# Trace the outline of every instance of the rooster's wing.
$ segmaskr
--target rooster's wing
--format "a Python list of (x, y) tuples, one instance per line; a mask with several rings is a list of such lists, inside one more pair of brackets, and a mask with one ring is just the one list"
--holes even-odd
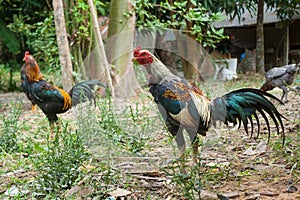
[(31, 95), (34, 99), (35, 101), (42, 110), (47, 116), (49, 118), (48, 116), (54, 114), (62, 113), (67, 111), (72, 105), (70, 95), (65, 91), (59, 88), (48, 83), (44, 80), (40, 81), (31, 83), (30, 90)]
[(150, 92), (154, 98), (155, 102), (162, 108), (160, 111), (164, 118), (171, 117), (172, 119), (171, 121), (175, 121), (187, 128), (200, 129), (205, 132), (208, 128), (208, 123), (210, 114), (209, 109), (209, 100), (204, 96), (200, 90), (195, 87), (184, 80), (174, 80), (164, 80), (159, 83), (150, 83)]

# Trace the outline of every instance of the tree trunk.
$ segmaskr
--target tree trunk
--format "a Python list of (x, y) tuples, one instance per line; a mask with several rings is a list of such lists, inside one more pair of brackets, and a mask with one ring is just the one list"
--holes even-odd
[(69, 44), (68, 42), (66, 28), (64, 14), (63, 4), (62, 0), (53, 0), (54, 17), (55, 23), (57, 41), (58, 45), (60, 62), (61, 66), (62, 74), (62, 82), (63, 88), (67, 91), (69, 91), (72, 87), (73, 78), (72, 77), (72, 64), (70, 55)]
[(259, 72), (265, 72), (264, 59), (264, 29), (263, 25), (264, 21), (264, 0), (259, 0), (258, 4), (257, 17), (256, 37), (256, 71)]
[(111, 4), (110, 13), (110, 18), (108, 30), (107, 50), (108, 54), (108, 58), (109, 62), (113, 64), (116, 68), (115, 72), (116, 74), (115, 84), (116, 95), (125, 97), (133, 94), (136, 90), (140, 88), (136, 80), (135, 75), (133, 69), (132, 57), (133, 51), (133, 43), (135, 27), (135, 16), (133, 12), (132, 4), (130, 0), (112, 0)]
[[(99, 53), (99, 58), (102, 59), (98, 62), (95, 63), (99, 64), (102, 63), (102, 67), (104, 68), (104, 72), (107, 79), (107, 83), (109, 88), (110, 88), (111, 95), (114, 99), (115, 94), (110, 74), (110, 67), (108, 62), (107, 59), (104, 47), (104, 44), (103, 44), (101, 35), (96, 12), (94, 8), (93, 0), (88, 0), (88, 2), (90, 9), (91, 12), (93, 25), (97, 43), (96, 48), (98, 55)], [(100, 78), (100, 73), (99, 75), (98, 74), (96, 78)]]
[(283, 45), (283, 65), (288, 65), (289, 55), (289, 49), (290, 51), (289, 46), (290, 41), (289, 38), (289, 24), (288, 22), (286, 23), (285, 24), (284, 38)]

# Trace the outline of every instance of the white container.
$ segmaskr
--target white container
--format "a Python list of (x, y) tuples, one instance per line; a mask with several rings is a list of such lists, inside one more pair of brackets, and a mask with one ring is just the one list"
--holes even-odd
[(237, 78), (237, 72), (236, 74), (237, 64), (237, 58), (233, 58), (231, 59), (217, 60), (216, 63), (216, 71), (215, 78), (216, 80), (219, 73), (220, 73), (222, 78), (222, 80), (232, 80)]

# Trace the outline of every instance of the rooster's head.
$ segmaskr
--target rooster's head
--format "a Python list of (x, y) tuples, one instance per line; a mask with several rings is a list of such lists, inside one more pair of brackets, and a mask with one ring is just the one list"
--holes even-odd
[(26, 51), (24, 56), (23, 61), (25, 61), (27, 63), (30, 61), (32, 56), (31, 56), (29, 51)]
[(143, 50), (139, 47), (137, 47), (134, 51), (134, 56), (133, 61), (136, 61), (138, 64), (143, 65), (148, 65), (152, 63), (153, 61), (153, 55), (147, 50)]
[(36, 61), (32, 55), (30, 55), (29, 51), (26, 51), (24, 56), (23, 61), (25, 61), (26, 65), (26, 74), (28, 78), (29, 81), (32, 82), (42, 80), (42, 75), (40, 71), (39, 67)]

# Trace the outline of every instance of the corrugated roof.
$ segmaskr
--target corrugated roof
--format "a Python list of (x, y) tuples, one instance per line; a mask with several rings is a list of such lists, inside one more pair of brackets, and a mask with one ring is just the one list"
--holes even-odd
[[(251, 15), (247, 9), (241, 16), (240, 20), (239, 22), (238, 17), (233, 18), (235, 19), (230, 19), (230, 16), (226, 16), (226, 15), (224, 12), (223, 15), (225, 18), (225, 19), (219, 22), (212, 23), (214, 24), (212, 25), (217, 28), (234, 27), (249, 26), (256, 25), (257, 18), (256, 14)], [(267, 9), (265, 4), (264, 20), (264, 24), (279, 22), (280, 20), (277, 16), (274, 8), (270, 9)], [(294, 16), (293, 19), (300, 19), (300, 14), (298, 14)]]

